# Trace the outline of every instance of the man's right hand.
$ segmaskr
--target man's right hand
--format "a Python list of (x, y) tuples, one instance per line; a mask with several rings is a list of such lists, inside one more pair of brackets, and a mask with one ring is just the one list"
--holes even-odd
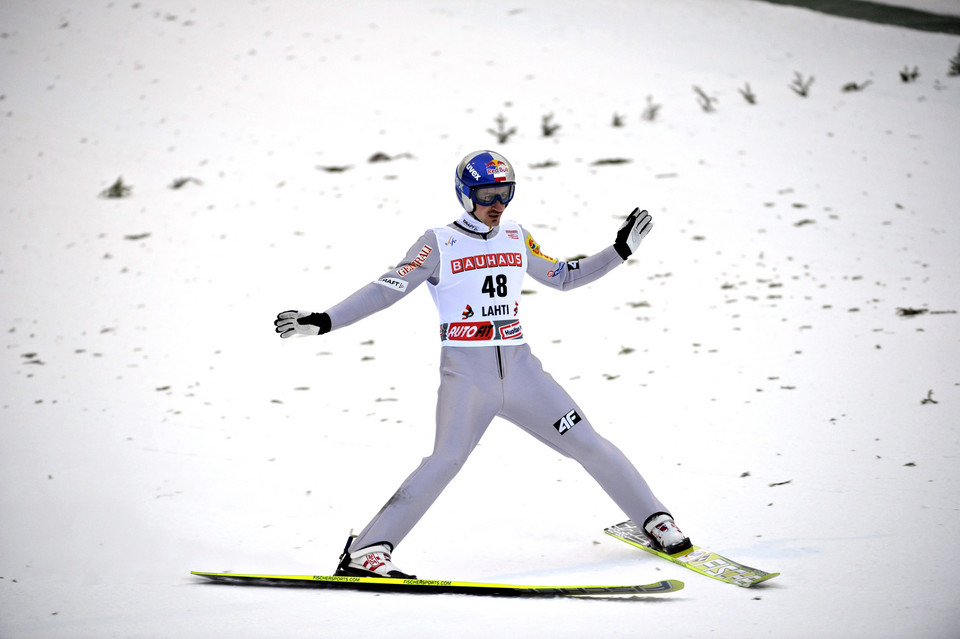
[(329, 316), (325, 313), (317, 313), (306, 311), (289, 310), (279, 313), (274, 323), (276, 332), (280, 334), (281, 338), (288, 338), (294, 335), (319, 335), (330, 331), (331, 325)]

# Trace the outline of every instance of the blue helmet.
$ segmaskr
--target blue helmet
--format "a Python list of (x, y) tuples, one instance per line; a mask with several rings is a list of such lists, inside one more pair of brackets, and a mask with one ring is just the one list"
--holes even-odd
[(458, 199), (465, 210), (469, 213), (474, 212), (477, 200), (476, 195), (477, 188), (499, 186), (510, 187), (501, 194), (492, 199), (490, 203), (498, 199), (504, 204), (508, 203), (513, 195), (515, 180), (515, 175), (512, 165), (500, 154), (490, 150), (474, 151), (464, 157), (456, 168), (455, 185)]

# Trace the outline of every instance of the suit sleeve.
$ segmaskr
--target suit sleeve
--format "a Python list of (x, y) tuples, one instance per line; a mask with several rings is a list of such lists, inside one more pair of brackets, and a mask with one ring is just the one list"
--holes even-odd
[(539, 245), (525, 229), (524, 232), (527, 262), (527, 274), (539, 282), (550, 287), (565, 291), (594, 282), (614, 269), (625, 261), (612, 245), (595, 254), (575, 260), (567, 261), (559, 261), (543, 253)]
[(331, 330), (342, 328), (389, 307), (404, 297), (425, 281), (435, 278), (440, 262), (435, 233), (431, 230), (422, 235), (410, 248), (398, 266), (386, 272), (326, 311), (331, 321)]

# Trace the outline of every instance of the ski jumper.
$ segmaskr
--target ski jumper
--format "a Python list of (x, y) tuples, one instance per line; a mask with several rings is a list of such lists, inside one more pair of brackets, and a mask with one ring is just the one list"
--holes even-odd
[(519, 315), (521, 286), (525, 274), (552, 288), (568, 290), (594, 281), (625, 261), (612, 246), (594, 255), (570, 262), (557, 261), (543, 254), (538, 244), (518, 223), (506, 221), (491, 229), (467, 214), (446, 227), (430, 229), (415, 242), (399, 267), (391, 270), (327, 311), (334, 331), (393, 304), (425, 281), (437, 305), (440, 318), (441, 357), (434, 450), (410, 475), (350, 546), (357, 550), (385, 540), (396, 547), (413, 528), (466, 461), (493, 419), (499, 416), (515, 424), (556, 451), (579, 462), (609, 496), (633, 521), (642, 522), (656, 512), (668, 512), (624, 453), (594, 430), (583, 410), (543, 368), (526, 343)]

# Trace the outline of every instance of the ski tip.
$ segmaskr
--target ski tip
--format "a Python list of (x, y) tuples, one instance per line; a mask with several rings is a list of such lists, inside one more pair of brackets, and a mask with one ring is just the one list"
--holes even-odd
[(781, 573), (777, 572), (769, 573), (758, 579), (750, 583), (748, 587), (756, 586), (758, 584), (762, 584), (776, 577), (780, 576)]

